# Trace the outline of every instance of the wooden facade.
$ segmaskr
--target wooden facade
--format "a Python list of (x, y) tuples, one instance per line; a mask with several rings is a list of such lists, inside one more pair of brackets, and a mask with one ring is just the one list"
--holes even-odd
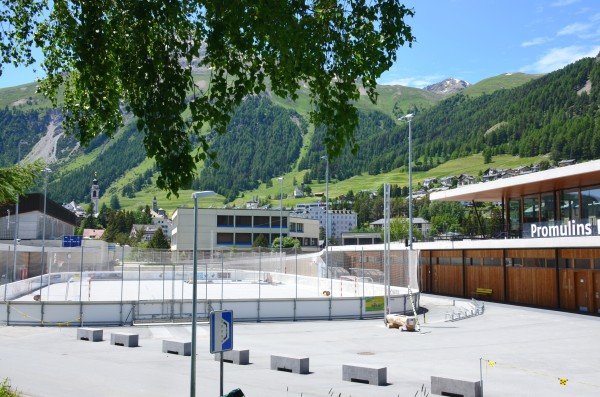
[[(600, 249), (571, 248), (567, 249), (489, 249), (425, 250), (421, 251), (419, 281), (422, 292), (492, 301), (595, 314), (600, 314)], [(478, 289), (492, 290), (490, 294), (483, 296), (477, 294)]]

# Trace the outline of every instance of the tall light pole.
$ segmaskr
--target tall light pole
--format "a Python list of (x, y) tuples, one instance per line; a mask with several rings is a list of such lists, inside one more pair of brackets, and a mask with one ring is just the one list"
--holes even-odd
[[(12, 281), (15, 281), (16, 277), (17, 255), (18, 234), (19, 230), (19, 194), (17, 193), (15, 209), (15, 218), (14, 241), (14, 253), (13, 266)], [(19, 164), (21, 160), (21, 145), (28, 143), (26, 141), (20, 140), (18, 144), (18, 159), (17, 164)], [(8, 279), (8, 274), (7, 277)]]
[(282, 213), (283, 209), (282, 204), (282, 193), (283, 177), (279, 177), (278, 179), (280, 183), (280, 242), (279, 240), (280, 248), (280, 272), (281, 272), (283, 268), (282, 261), (282, 249), (283, 245), (282, 232)]
[(413, 113), (405, 115), (400, 120), (407, 120), (409, 128), (408, 139), (408, 163), (409, 185), (409, 235), (409, 250), (412, 251), (413, 243), (413, 205), (412, 182), (412, 139), (411, 122), (414, 115)]
[[(47, 167), (43, 169), (44, 175), (44, 195), (43, 214), (42, 237), (41, 265), (40, 282), (40, 299), (41, 297), (41, 293), (43, 278), (45, 259), (45, 250), (46, 228), (46, 220), (47, 198), (47, 190), (48, 174), (52, 172), (50, 168)], [(48, 283), (48, 288), (50, 284), (50, 276), (49, 274)]]
[(196, 397), (196, 335), (197, 313), (197, 244), (198, 222), (198, 217), (197, 213), (198, 207), (198, 198), (206, 197), (215, 195), (215, 192), (211, 191), (203, 191), (199, 192), (195, 192), (191, 195), (194, 200), (194, 227), (193, 250), (193, 286), (192, 309), (192, 332), (191, 368), (190, 391), (190, 397)]
[(328, 193), (329, 173), (329, 160), (327, 155), (321, 157), (321, 159), (325, 160), (326, 164), (326, 200), (325, 223), (325, 247), (326, 261), (327, 277), (330, 277), (330, 298), (333, 293), (333, 280), (329, 272), (328, 249), (329, 241), (328, 243), (329, 235), (329, 197)]

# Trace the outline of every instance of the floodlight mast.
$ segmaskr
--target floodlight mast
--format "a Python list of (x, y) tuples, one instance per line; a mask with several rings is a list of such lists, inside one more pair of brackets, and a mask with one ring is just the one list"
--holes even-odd
[(409, 224), (409, 250), (412, 251), (413, 245), (413, 204), (412, 181), (412, 137), (411, 122), (415, 114), (411, 113), (400, 118), (400, 120), (408, 122), (409, 129), (408, 130), (408, 163), (409, 185)]
[[(198, 218), (197, 214), (198, 206), (198, 199), (200, 198), (212, 196), (216, 194), (214, 191), (201, 191), (192, 193), (192, 197), (194, 201), (194, 228), (193, 251), (193, 286), (192, 309), (192, 336), (191, 367), (190, 390), (190, 397), (196, 397), (196, 335), (197, 313), (197, 246)], [(205, 276), (207, 279), (207, 274)]]

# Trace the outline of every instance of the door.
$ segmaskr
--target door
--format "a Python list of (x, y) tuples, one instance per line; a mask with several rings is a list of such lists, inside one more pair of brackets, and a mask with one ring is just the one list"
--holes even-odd
[(581, 312), (589, 312), (590, 310), (588, 306), (588, 285), (589, 281), (587, 272), (575, 272), (576, 284), (577, 309)]

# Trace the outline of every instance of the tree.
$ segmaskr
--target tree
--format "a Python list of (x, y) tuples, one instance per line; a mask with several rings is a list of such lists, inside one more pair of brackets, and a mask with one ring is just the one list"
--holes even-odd
[(160, 249), (169, 249), (170, 247), (170, 243), (169, 241), (164, 234), (161, 227), (159, 227), (152, 237), (148, 245), (149, 248)]
[(35, 162), (35, 163), (24, 165), (15, 165), (8, 167), (0, 168), (0, 205), (15, 202), (18, 194), (19, 195), (26, 193), (29, 188), (34, 185), (34, 182), (44, 166), (44, 164), (40, 162)]
[[(0, 63), (29, 64), (34, 62), (31, 49), (34, 45), (44, 50), (42, 67), (48, 76), (39, 87), (57, 106), (59, 93), (64, 93), (63, 111), (65, 128), (76, 135), (83, 145), (102, 133), (112, 136), (123, 121), (122, 103), (126, 111), (136, 116), (138, 129), (145, 135), (144, 143), (148, 157), (154, 157), (159, 169), (158, 186), (176, 194), (181, 187), (191, 184), (196, 171), (196, 162), (207, 159), (214, 160), (217, 154), (209, 148), (210, 134), (204, 134), (206, 125), (220, 133), (224, 133), (232, 112), (245, 97), (265, 91), (268, 81), (272, 92), (281, 97), (297, 98), (301, 84), (307, 84), (312, 107), (310, 118), (315, 125), (328, 126), (325, 142), (330, 158), (339, 155), (347, 142), (356, 150), (353, 132), (359, 120), (354, 103), (360, 98), (359, 81), (372, 103), (376, 101), (376, 79), (395, 62), (398, 47), (414, 42), (411, 29), (403, 20), (415, 12), (394, 0), (307, 2), (302, 1), (254, 2), (250, 1), (230, 2), (196, 0), (178, 1), (149, 0), (142, 5), (136, 1), (107, 2), (95, 1), (0, 0)], [(199, 89), (192, 72), (201, 67), (211, 76), (204, 89)], [(199, 145), (194, 148), (190, 134)]]
[(484, 164), (488, 164), (492, 162), (492, 149), (489, 147), (487, 147), (483, 150)]
[(268, 242), (266, 238), (263, 234), (260, 234), (254, 241), (253, 243), (253, 247), (268, 247)]
[(112, 195), (110, 199), (110, 208), (114, 210), (120, 210), (121, 208), (120, 202), (117, 196), (116, 195)]
[[(283, 237), (283, 249), (292, 248), (299, 248), (300, 246), (300, 242), (298, 239), (291, 237)], [(280, 240), (278, 236), (273, 242), (272, 247), (272, 248), (277, 249), (279, 249), (280, 245)]]
[[(399, 241), (403, 240), (408, 239), (409, 235), (409, 222), (408, 218), (393, 218), (390, 223), (390, 241)], [(423, 238), (421, 231), (413, 224), (413, 238), (419, 240)], [(383, 231), (382, 233), (382, 242), (383, 240)]]

